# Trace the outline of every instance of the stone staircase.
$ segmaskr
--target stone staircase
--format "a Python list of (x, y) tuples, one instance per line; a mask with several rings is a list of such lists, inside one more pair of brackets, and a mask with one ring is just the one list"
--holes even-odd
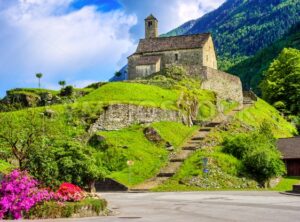
[(176, 174), (183, 163), (192, 153), (201, 148), (201, 146), (202, 142), (212, 129), (222, 123), (217, 123), (219, 124), (214, 124), (214, 127), (209, 127), (209, 126), (201, 128), (181, 147), (180, 151), (173, 156), (169, 159), (169, 163), (163, 168), (160, 171), (157, 175), (157, 176), (145, 182), (130, 189), (131, 192), (145, 192), (150, 190), (160, 185), (172, 177)]
[[(232, 111), (226, 115), (220, 115), (216, 117), (213, 121), (204, 123), (200, 122), (195, 123), (195, 125), (199, 125), (200, 129), (195, 133), (192, 136), (181, 148), (180, 151), (170, 158), (168, 163), (165, 167), (161, 169), (157, 176), (149, 180), (130, 189), (129, 191), (134, 192), (146, 192), (152, 189), (157, 187), (175, 175), (178, 171), (186, 159), (193, 154), (196, 150), (201, 149), (202, 143), (205, 138), (213, 129), (217, 127), (230, 118), (234, 116), (237, 112), (242, 111), (237, 109)], [(254, 103), (250, 98), (250, 101), (245, 98), (244, 101), (244, 108), (247, 108)]]

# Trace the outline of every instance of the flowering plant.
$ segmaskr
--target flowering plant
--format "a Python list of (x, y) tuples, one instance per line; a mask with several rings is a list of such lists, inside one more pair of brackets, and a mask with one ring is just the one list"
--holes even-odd
[(85, 198), (85, 194), (81, 188), (77, 186), (70, 183), (62, 183), (55, 195), (55, 199), (59, 201), (67, 201), (74, 202), (79, 201)]
[(1, 184), (0, 191), (0, 219), (11, 216), (15, 219), (21, 219), (24, 212), (29, 212), (29, 210), (37, 204), (42, 202), (51, 200), (54, 194), (46, 189), (38, 189), (38, 182), (31, 177), (26, 171), (22, 172), (18, 170), (15, 170), (5, 177)]

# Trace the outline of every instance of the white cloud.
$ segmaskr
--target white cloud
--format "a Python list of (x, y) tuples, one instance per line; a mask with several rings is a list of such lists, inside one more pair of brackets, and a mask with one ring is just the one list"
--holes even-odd
[(144, 18), (152, 12), (159, 20), (160, 33), (165, 33), (191, 19), (198, 18), (208, 11), (219, 6), (225, 0), (212, 0), (208, 1), (198, 0), (118, 0), (124, 8), (107, 12), (101, 12), (94, 6), (87, 6), (77, 10), (71, 10), (70, 5), (74, 0), (0, 0), (0, 90), (0, 97), (6, 88), (36, 86), (35, 72), (41, 72), (45, 74), (42, 80), (42, 85), (56, 87), (58, 80), (65, 80), (70, 84), (74, 84), (80, 86), (93, 80), (97, 81), (109, 79), (117, 69), (126, 63), (126, 57), (134, 51), (138, 39), (144, 37)]
[(167, 0), (118, 0), (124, 7), (127, 13), (133, 13), (137, 15), (138, 19), (139, 25), (134, 27), (132, 31), (135, 36), (143, 37), (143, 19), (151, 13), (152, 13), (158, 18), (159, 22), (159, 27), (160, 33), (165, 33), (190, 20), (198, 18), (221, 5), (225, 0)]
[[(99, 12), (95, 7), (89, 6), (76, 11), (68, 12), (68, 7), (71, 0), (20, 0), (3, 8), (0, 12), (0, 24), (1, 28), (0, 41), (3, 50), (0, 51), (0, 79), (2, 83), (5, 81), (14, 81), (17, 86), (17, 79), (21, 80), (19, 84), (26, 83), (35, 83), (34, 72), (40, 72), (44, 73), (44, 81), (56, 81), (59, 79), (69, 79), (71, 82), (77, 79), (93, 79), (104, 80), (109, 78), (111, 74), (111, 70), (116, 70), (122, 54), (126, 53), (134, 44), (129, 34), (129, 30), (137, 21), (135, 16), (123, 12), (119, 10), (103, 13)], [(10, 73), (9, 77), (4, 74)], [(98, 74), (97, 78), (94, 77)]]

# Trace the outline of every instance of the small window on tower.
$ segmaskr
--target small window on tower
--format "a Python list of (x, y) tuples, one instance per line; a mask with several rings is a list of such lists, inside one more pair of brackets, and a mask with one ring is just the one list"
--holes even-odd
[(149, 21), (148, 23), (148, 27), (151, 27), (153, 23), (151, 22), (153, 21)]
[(178, 61), (179, 59), (179, 58), (178, 54), (175, 54), (175, 61)]

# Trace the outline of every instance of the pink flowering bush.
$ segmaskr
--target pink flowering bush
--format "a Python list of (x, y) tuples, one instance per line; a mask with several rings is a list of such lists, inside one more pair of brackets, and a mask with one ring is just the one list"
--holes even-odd
[(45, 189), (38, 189), (38, 182), (31, 177), (27, 172), (22, 172), (18, 170), (15, 170), (5, 177), (1, 184), (0, 191), (0, 219), (7, 218), (21, 219), (24, 213), (28, 213), (30, 209), (36, 205), (45, 201), (48, 201), (52, 199), (55, 193), (49, 191)]
[(78, 201), (82, 200), (85, 198), (85, 194), (81, 188), (77, 186), (70, 183), (62, 183), (55, 195), (55, 199), (59, 201), (77, 202)]

